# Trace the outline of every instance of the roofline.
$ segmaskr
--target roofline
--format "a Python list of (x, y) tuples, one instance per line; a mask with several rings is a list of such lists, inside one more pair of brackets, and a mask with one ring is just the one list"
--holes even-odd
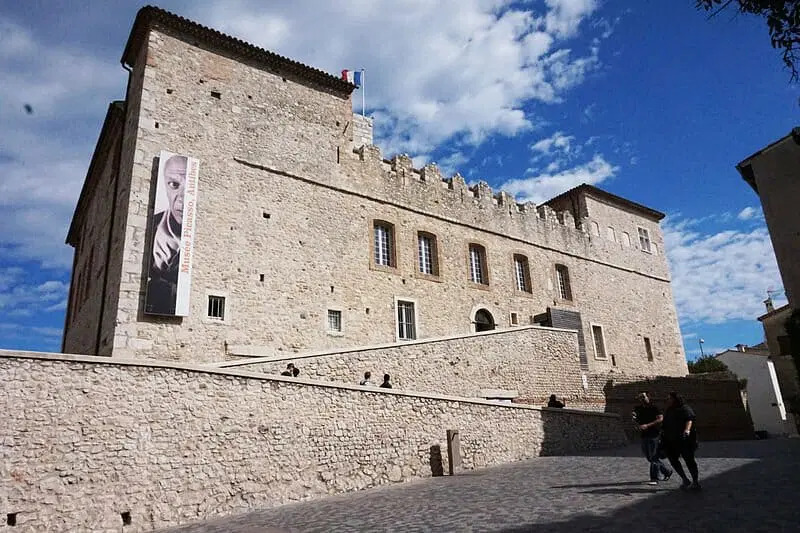
[(123, 64), (134, 66), (138, 50), (141, 48), (142, 41), (153, 28), (170, 30), (181, 36), (187, 37), (229, 53), (234, 57), (251, 59), (261, 66), (275, 68), (332, 91), (347, 98), (356, 87), (352, 84), (328, 73), (277, 54), (170, 12), (154, 6), (145, 6), (138, 11), (121, 59)]
[(598, 197), (628, 208), (656, 221), (662, 220), (666, 215), (661, 212), (624, 198), (613, 194), (590, 184), (584, 183), (546, 201), (543, 205), (551, 204), (577, 193), (583, 192), (589, 195)]
[(755, 181), (755, 177), (752, 168), (752, 164), (751, 160), (763, 154), (791, 137), (796, 144), (800, 145), (800, 127), (794, 127), (790, 133), (769, 144), (765, 147), (757, 151), (741, 161), (735, 166), (741, 176), (751, 187), (757, 194), (758, 192)]
[(762, 321), (767, 318), (785, 311), (787, 310), (791, 310), (791, 309), (788, 303), (787, 304), (768, 312), (763, 315), (758, 317), (757, 320)]
[(78, 229), (77, 225), (79, 217), (84, 211), (89, 193), (95, 189), (97, 178), (92, 177), (96, 175), (95, 171), (100, 159), (101, 155), (105, 156), (109, 155), (109, 150), (103, 150), (101, 147), (108, 142), (108, 137), (113, 126), (116, 120), (121, 125), (124, 120), (124, 101), (113, 101), (109, 105), (92, 157), (72, 218), (65, 242), (66, 244), (76, 247), (78, 242), (76, 233)]

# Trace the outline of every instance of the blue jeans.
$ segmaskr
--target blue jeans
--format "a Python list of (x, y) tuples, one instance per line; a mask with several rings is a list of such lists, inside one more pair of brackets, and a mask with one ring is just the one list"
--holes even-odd
[(642, 451), (645, 457), (650, 464), (650, 477), (651, 481), (657, 481), (660, 473), (665, 477), (671, 475), (672, 471), (662, 463), (657, 451), (659, 438), (657, 437), (642, 437), (641, 441)]

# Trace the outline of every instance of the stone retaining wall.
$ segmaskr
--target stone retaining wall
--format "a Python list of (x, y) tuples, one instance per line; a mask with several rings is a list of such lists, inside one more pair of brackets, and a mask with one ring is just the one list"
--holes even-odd
[(448, 394), (479, 398), (481, 389), (497, 389), (514, 390), (541, 406), (552, 393), (572, 399), (582, 395), (580, 364), (577, 346), (577, 334), (573, 331), (530, 326), (453, 337), (415, 341), (382, 346), (320, 352), (234, 361), (218, 364), (213, 366), (239, 366), (243, 369), (279, 375), (290, 361), (301, 369), (301, 376), (344, 383), (359, 384), (365, 371), (371, 371), (373, 384), (378, 387), (384, 373), (390, 374), (394, 387), (400, 389)]
[[(3, 458), (0, 480), (0, 513), (15, 514), (17, 531), (145, 530), (430, 475), (437, 445), (447, 465), (445, 430), (460, 429), (464, 467), (470, 469), (551, 454), (622, 445), (624, 439), (618, 416), (565, 410), (553, 410), (436, 395), (426, 395), (334, 385), (327, 383), (164, 363), (20, 352), (0, 352), (0, 407), (7, 417), (0, 430)], [(131, 522), (123, 528), (123, 513)]]

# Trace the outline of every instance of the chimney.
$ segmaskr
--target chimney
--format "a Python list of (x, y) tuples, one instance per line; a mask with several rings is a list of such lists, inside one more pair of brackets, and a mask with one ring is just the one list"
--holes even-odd
[(766, 306), (767, 312), (771, 312), (774, 311), (774, 307), (771, 296), (767, 296), (769, 297), (763, 302)]
[(373, 145), (373, 119), (354, 113), (353, 116), (353, 144), (354, 148), (359, 148), (364, 145)]
[(738, 349), (736, 350), (740, 352), (745, 352), (746, 350), (746, 346), (743, 344), (738, 344), (734, 346)]

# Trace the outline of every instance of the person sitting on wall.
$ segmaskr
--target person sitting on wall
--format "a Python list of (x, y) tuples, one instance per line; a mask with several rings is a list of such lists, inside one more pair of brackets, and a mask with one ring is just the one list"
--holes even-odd
[(392, 386), (390, 382), (390, 375), (388, 374), (384, 374), (383, 381), (383, 382), (380, 386), (380, 388), (392, 388)]
[(295, 375), (293, 373), (295, 369), (295, 367), (293, 363), (288, 363), (290, 364), (287, 364), (286, 370), (281, 373), (282, 377), (283, 376), (293, 377)]
[(364, 386), (370, 386), (372, 385), (370, 381), (371, 377), (371, 372), (367, 370), (364, 374), (364, 379), (360, 381), (359, 385)]
[(566, 405), (562, 402), (557, 400), (556, 395), (552, 394), (549, 399), (547, 406), (547, 407), (554, 408), (564, 408), (565, 406)]

